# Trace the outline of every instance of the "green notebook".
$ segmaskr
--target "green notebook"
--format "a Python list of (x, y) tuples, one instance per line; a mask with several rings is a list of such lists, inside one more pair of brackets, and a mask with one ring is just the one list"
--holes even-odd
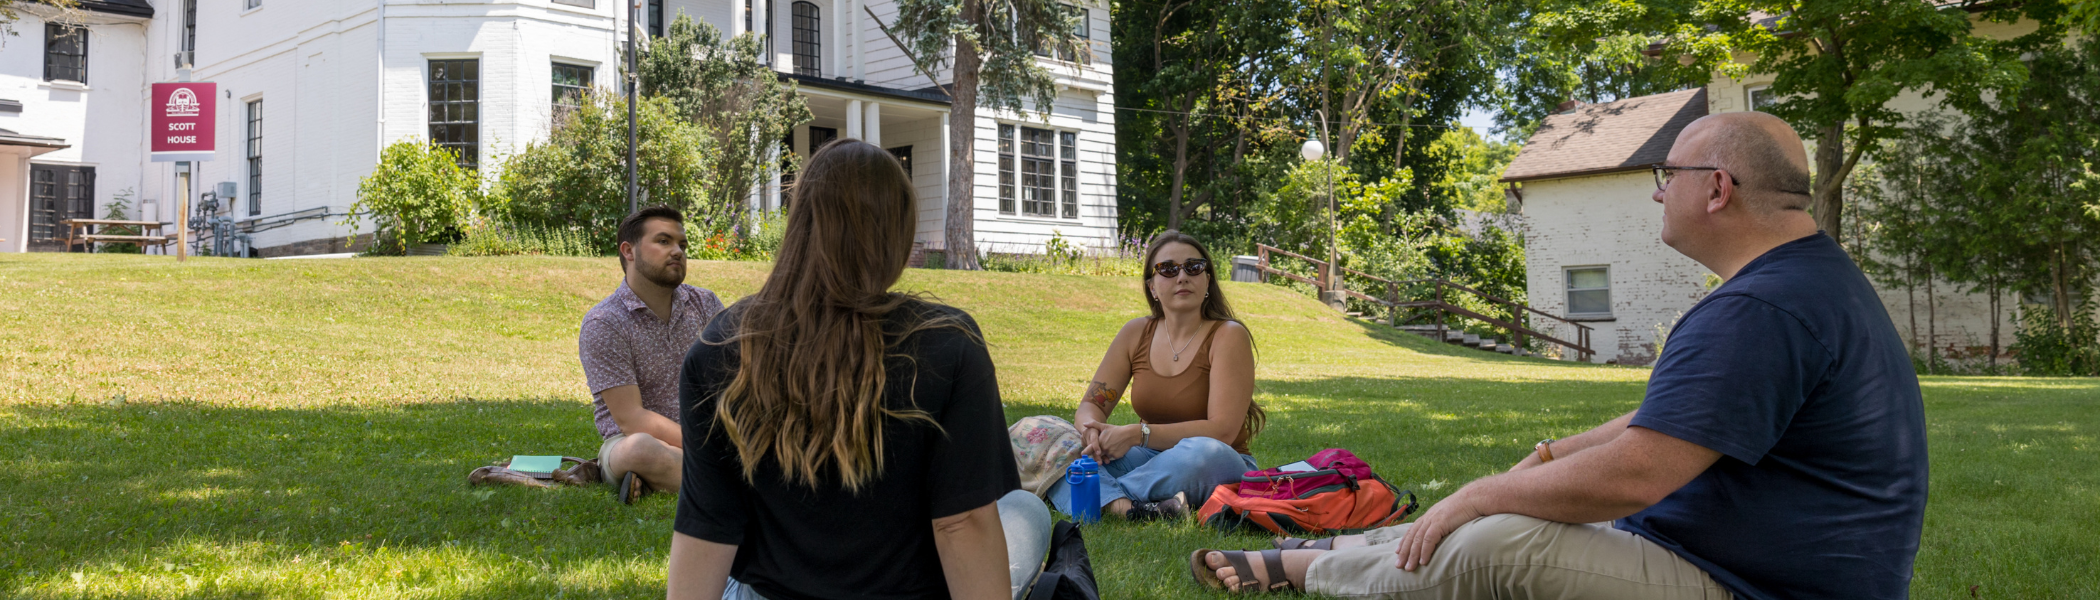
[(516, 455), (512, 459), (508, 468), (514, 471), (536, 475), (548, 475), (559, 469), (562, 461), (562, 456), (538, 456)]

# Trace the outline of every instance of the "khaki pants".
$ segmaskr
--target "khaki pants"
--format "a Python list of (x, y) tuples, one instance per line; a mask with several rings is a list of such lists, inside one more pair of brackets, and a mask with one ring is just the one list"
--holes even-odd
[(1506, 514), (1484, 517), (1455, 529), (1438, 547), (1428, 563), (1411, 572), (1396, 568), (1398, 543), (1411, 523), (1366, 532), (1367, 546), (1326, 552), (1309, 565), (1306, 578), (1308, 592), (1350, 598), (1437, 599), (1702, 599), (1729, 600), (1733, 596), (1702, 570), (1663, 547), (1633, 534), (1611, 528), (1608, 523), (1566, 524), (1517, 515)]

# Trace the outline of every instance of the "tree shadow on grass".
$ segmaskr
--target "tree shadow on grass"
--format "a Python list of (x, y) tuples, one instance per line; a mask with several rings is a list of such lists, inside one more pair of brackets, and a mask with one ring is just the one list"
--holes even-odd
[[(241, 408), (189, 403), (80, 404), (12, 407), (0, 423), (0, 446), (8, 447), (13, 479), (0, 489), (1, 596), (314, 596), (350, 589), (489, 598), (550, 597), (566, 592), (591, 597), (659, 596), (675, 495), (657, 494), (632, 507), (616, 504), (605, 486), (560, 489), (470, 488), (464, 478), (471, 469), (514, 454), (594, 456), (599, 442), (586, 404), (571, 400), (527, 399), (304, 409)], [(432, 572), (430, 563), (453, 567)]]

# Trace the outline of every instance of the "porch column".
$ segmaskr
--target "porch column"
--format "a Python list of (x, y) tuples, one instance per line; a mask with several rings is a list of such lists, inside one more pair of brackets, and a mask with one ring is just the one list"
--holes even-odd
[(863, 120), (864, 135), (863, 139), (869, 143), (881, 146), (880, 106), (879, 102), (870, 101), (865, 103)]
[(846, 130), (843, 137), (865, 140), (863, 124), (863, 102), (859, 100), (849, 100), (846, 115)]

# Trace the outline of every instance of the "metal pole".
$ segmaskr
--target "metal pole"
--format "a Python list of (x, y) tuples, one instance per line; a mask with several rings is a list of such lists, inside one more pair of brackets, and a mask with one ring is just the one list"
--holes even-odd
[(626, 192), (630, 207), (630, 214), (639, 211), (638, 182), (636, 144), (636, 133), (638, 82), (636, 45), (637, 16), (642, 0), (632, 0), (630, 4), (626, 31), (627, 41), (627, 65), (626, 69), (627, 83), (628, 131), (626, 166), (627, 172), (627, 185)]

